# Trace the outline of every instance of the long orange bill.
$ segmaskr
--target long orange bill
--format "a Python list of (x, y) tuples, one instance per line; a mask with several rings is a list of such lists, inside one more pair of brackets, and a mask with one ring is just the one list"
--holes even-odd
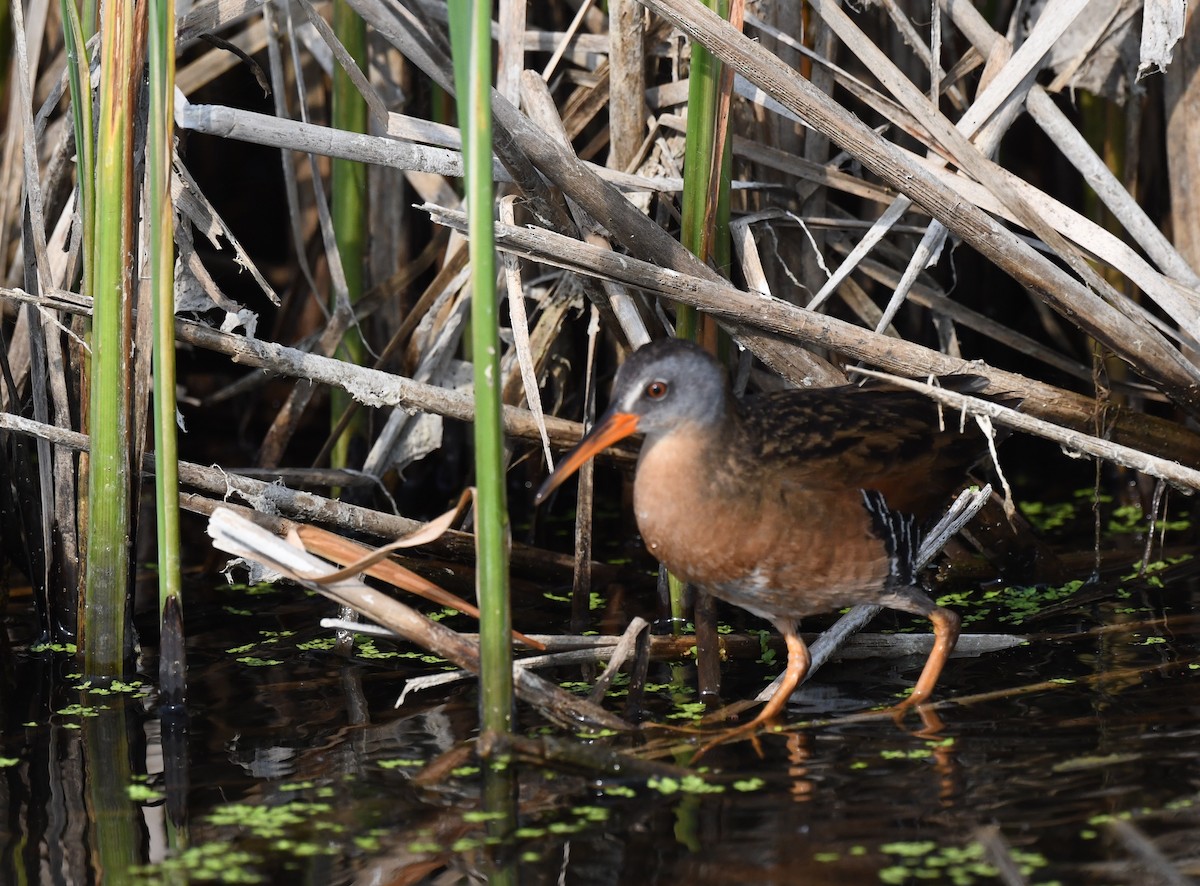
[(590, 430), (544, 482), (535, 496), (535, 505), (540, 505), (552, 491), (568, 478), (591, 457), (605, 448), (637, 432), (638, 416), (630, 413), (610, 411)]

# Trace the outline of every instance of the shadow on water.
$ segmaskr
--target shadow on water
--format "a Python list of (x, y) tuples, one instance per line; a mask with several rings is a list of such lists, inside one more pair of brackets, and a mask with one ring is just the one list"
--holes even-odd
[[(1200, 873), (1200, 610), (1194, 566), (1168, 568), (1163, 582), (1130, 579), (1074, 589), (1051, 609), (972, 609), (999, 603), (984, 590), (957, 601), (973, 630), (1005, 630), (1028, 636), (1025, 646), (951, 663), (943, 677), (933, 730), (855, 715), (907, 688), (921, 661), (872, 658), (831, 665), (792, 704), (786, 730), (762, 737), (762, 759), (747, 741), (721, 746), (704, 759), (707, 775), (595, 777), (513, 758), (486, 772), (464, 743), (476, 737), (476, 697), (471, 681), (417, 693), (394, 706), (404, 679), (446, 667), (417, 649), (360, 637), (350, 660), (337, 656), (329, 633), (312, 627), (318, 602), (293, 589), (224, 589), (188, 609), (188, 720), (160, 721), (151, 679), (102, 691), (82, 689), (68, 656), (31, 649), (24, 622), (10, 622), (4, 686), (2, 881), (10, 883), (562, 883), (621, 883), (1184, 882)], [(694, 675), (690, 666), (653, 663), (646, 704), (656, 721), (692, 710)], [(726, 698), (750, 696), (776, 668), (744, 660), (724, 666)], [(654, 744), (640, 737), (588, 741), (643, 753)], [(525, 713), (524, 734), (534, 738), (550, 731)], [(588, 675), (562, 669), (555, 678), (587, 685)], [(619, 709), (627, 684), (616, 682), (609, 707)]]

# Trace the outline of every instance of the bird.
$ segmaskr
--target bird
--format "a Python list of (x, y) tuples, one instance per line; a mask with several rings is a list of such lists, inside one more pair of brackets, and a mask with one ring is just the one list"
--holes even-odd
[[(736, 399), (723, 366), (703, 348), (682, 339), (650, 341), (630, 355), (616, 373), (608, 410), (546, 479), (534, 497), (537, 506), (593, 455), (627, 437), (644, 434), (634, 478), (633, 501), (638, 529), (648, 550), (674, 575), (772, 623), (786, 641), (787, 661), (783, 683), (754, 719), (734, 731), (753, 730), (776, 719), (809, 669), (809, 652), (797, 629), (801, 618), (860, 604), (873, 604), (925, 617), (933, 626), (935, 643), (911, 694), (892, 710), (901, 712), (928, 699), (959, 636), (960, 618), (954, 611), (937, 605), (921, 586), (914, 561), (924, 527), (945, 509), (949, 495), (965, 482), (967, 472), (988, 450), (979, 429), (959, 430), (957, 421), (944, 421), (939, 406), (917, 392), (877, 385), (790, 389)], [(978, 391), (988, 383), (978, 375), (952, 375), (938, 381), (959, 391)]]

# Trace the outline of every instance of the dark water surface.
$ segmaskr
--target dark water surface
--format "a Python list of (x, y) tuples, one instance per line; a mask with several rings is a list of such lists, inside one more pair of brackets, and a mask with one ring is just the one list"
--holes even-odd
[[(405, 679), (445, 668), (400, 643), (360, 641), (350, 661), (329, 649), (329, 632), (313, 626), (330, 605), (287, 587), (254, 597), (244, 590), (221, 590), (216, 601), (189, 608), (189, 717), (186, 724), (159, 718), (151, 680), (108, 696), (81, 690), (69, 656), (33, 651), (20, 619), (10, 623), (3, 689), (0, 880), (6, 883), (502, 883), (1182, 883), (1200, 874), (1200, 612), (1195, 568), (1186, 563), (1167, 569), (1164, 585), (1131, 578), (1073, 590), (1046, 616), (978, 590), (965, 599), (968, 629), (1028, 635), (1023, 647), (949, 663), (938, 691), (940, 727), (844, 716), (888, 701), (913, 681), (921, 661), (873, 659), (830, 665), (789, 711), (789, 723), (826, 720), (763, 738), (761, 760), (747, 741), (719, 747), (704, 759), (710, 778), (595, 778), (560, 768), (511, 763), (517, 801), (509, 807), (503, 775), (485, 779), (472, 755), (446, 756), (473, 736), (477, 721), (473, 681), (427, 690), (393, 706)], [(659, 720), (693, 698), (694, 668), (652, 663), (650, 705)], [(726, 699), (750, 696), (777, 668), (746, 661), (724, 665)], [(595, 739), (590, 744), (639, 751), (636, 740)], [(521, 729), (536, 737), (542, 725), (523, 707)], [(578, 668), (548, 675), (563, 682), (589, 679)], [(434, 778), (418, 774), (434, 759), (442, 769)], [(621, 710), (620, 685), (608, 707)]]

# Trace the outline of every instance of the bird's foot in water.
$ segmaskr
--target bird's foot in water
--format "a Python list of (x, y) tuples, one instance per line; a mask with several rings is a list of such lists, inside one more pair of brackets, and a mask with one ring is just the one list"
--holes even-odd
[[(770, 730), (777, 719), (777, 712), (765, 710), (749, 721), (738, 725), (715, 728), (702, 726), (681, 726), (659, 723), (647, 725), (656, 730), (661, 730), (675, 734), (682, 734), (706, 740), (690, 760), (695, 763), (717, 746), (748, 737), (760, 759), (764, 756), (758, 734)], [(723, 708), (705, 717), (705, 722), (711, 723), (715, 720), (729, 720), (730, 716), (743, 710), (750, 705), (742, 703)]]
[[(945, 729), (945, 725), (933, 705), (911, 697), (880, 712), (889, 715), (897, 727), (918, 737), (935, 737)], [(915, 731), (908, 728), (904, 723), (910, 713), (916, 713), (921, 721), (921, 727)]]

